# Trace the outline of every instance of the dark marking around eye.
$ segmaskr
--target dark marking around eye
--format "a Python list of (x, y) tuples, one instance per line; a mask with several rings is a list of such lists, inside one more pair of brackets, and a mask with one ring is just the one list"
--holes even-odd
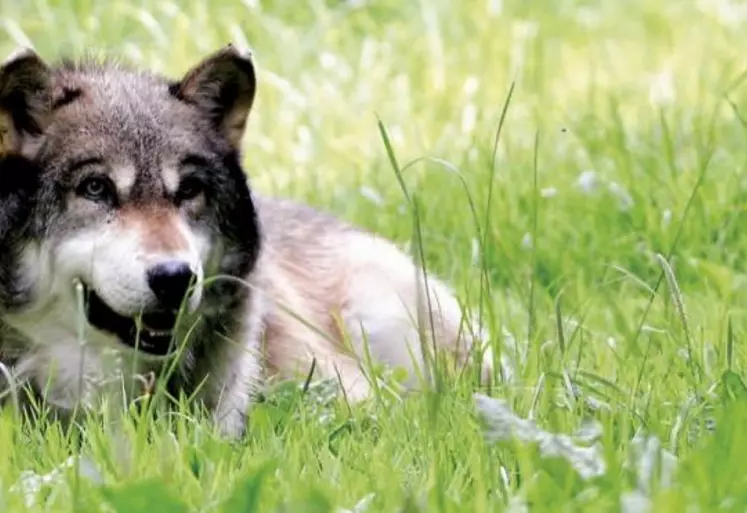
[(53, 99), (52, 106), (52, 110), (54, 111), (72, 103), (76, 100), (82, 96), (83, 92), (81, 88), (76, 88), (64, 87), (61, 94), (57, 97)]
[(96, 203), (105, 203), (115, 207), (118, 205), (115, 185), (111, 181), (108, 177), (101, 175), (93, 174), (83, 179), (77, 186), (76, 191), (78, 195)]
[(200, 179), (196, 175), (192, 175), (183, 179), (176, 193), (175, 197), (177, 204), (182, 202), (191, 200), (195, 198), (204, 191), (204, 185)]
[(209, 168), (211, 165), (208, 159), (197, 155), (189, 155), (183, 159), (182, 158), (181, 165), (183, 167)]

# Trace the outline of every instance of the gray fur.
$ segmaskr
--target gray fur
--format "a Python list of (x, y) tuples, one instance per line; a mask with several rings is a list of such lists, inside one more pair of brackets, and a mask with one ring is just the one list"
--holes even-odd
[[(473, 340), (464, 324), (461, 309), (448, 287), (430, 274), (426, 285), (413, 262), (390, 242), (302, 204), (251, 194), (240, 160), (241, 136), (255, 96), (256, 78), (251, 59), (230, 46), (202, 60), (177, 81), (107, 61), (63, 62), (49, 67), (31, 51), (19, 52), (0, 68), (0, 361), (34, 386), (35, 393), (63, 412), (90, 396), (77, 388), (81, 373), (107, 378), (105, 346), (120, 353), (116, 369), (137, 373), (160, 372), (172, 359), (135, 359), (143, 351), (119, 350), (136, 344), (129, 335), (140, 312), (147, 328), (146, 353), (154, 355), (164, 337), (153, 323), (163, 318), (164, 304), (146, 279), (156, 259), (170, 258), (189, 265), (199, 284), (188, 295), (174, 338), (186, 346), (166, 386), (174, 393), (195, 394), (228, 437), (241, 435), (252, 396), (268, 372), (283, 377), (308, 370), (313, 360), (323, 377), (340, 379), (349, 401), (369, 397), (371, 387), (360, 366), (366, 343), (373, 358), (410, 369), (425, 363), (429, 348), (447, 349), (463, 362), (471, 353)], [(86, 328), (94, 354), (84, 363), (75, 336), (73, 278), (79, 279), (89, 294)], [(42, 392), (41, 384), (53, 377), (53, 389)]]
[[(197, 211), (184, 213), (192, 229), (211, 237), (213, 274), (245, 279), (252, 273), (261, 244), (256, 215), (240, 160), (236, 134), (243, 131), (243, 122), (254, 98), (255, 80), (252, 62), (230, 46), (204, 60), (180, 81), (133, 69), (113, 61), (64, 61), (48, 68), (33, 52), (19, 52), (0, 67), (0, 110), (13, 122), (6, 128), (6, 143), (0, 162), (0, 302), (3, 318), (21, 315), (46, 292), (17, 271), (23, 251), (43, 243), (54, 253), (55, 247), (81, 230), (116, 221), (123, 209), (147, 210), (155, 205), (173, 210), (178, 192), (168, 189), (160, 172), (166, 166), (197, 176), (205, 190), (205, 205)], [(169, 388), (189, 394), (214, 370), (203, 365), (210, 354), (231, 353), (223, 346), (240, 344), (243, 310), (251, 299), (249, 290), (234, 281), (221, 281), (206, 287), (199, 311), (187, 319), (194, 343), (189, 345)], [(80, 197), (76, 188), (93, 169), (114, 175), (123, 166), (135, 169), (136, 179), (125, 195), (118, 190), (113, 201), (96, 203)], [(13, 333), (0, 337), (0, 361), (11, 368), (34, 353), (33, 341), (25, 340), (22, 332), (3, 322), (0, 333)], [(215, 409), (223, 386), (213, 386), (214, 392), (205, 397), (207, 406)], [(233, 427), (234, 435), (243, 426)]]

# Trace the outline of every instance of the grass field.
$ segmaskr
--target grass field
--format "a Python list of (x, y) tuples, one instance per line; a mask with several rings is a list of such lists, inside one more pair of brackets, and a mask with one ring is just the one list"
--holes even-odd
[[(250, 46), (256, 54), (260, 85), (244, 145), (246, 167), (256, 189), (308, 201), (422, 252), (430, 271), (449, 279), (473, 313), (482, 312), (504, 377), (480, 386), (468, 375), (446, 381), (439, 391), (402, 398), (386, 394), (352, 409), (317, 382), (303, 393), (298, 383), (276, 388), (253, 411), (247, 440), (237, 446), (218, 440), (200, 421), (183, 416), (173, 434), (162, 420), (124, 426), (132, 451), (123, 460), (120, 442), (101, 424), (89, 423), (84, 461), (47, 478), (29, 499), (29, 511), (99, 511), (104, 503), (119, 511), (417, 512), (560, 511), (745, 511), (747, 507), (747, 389), (742, 382), (747, 330), (747, 84), (747, 8), (735, 0), (591, 2), (576, 0), (271, 1), (207, 2), (52, 0), (0, 0), (0, 54), (30, 42), (46, 58), (89, 50), (110, 53), (177, 76), (205, 54), (230, 41)], [(58, 428), (23, 433), (7, 411), (0, 421), (0, 511), (26, 511), (20, 477), (53, 472), (70, 454), (72, 444)], [(533, 421), (538, 429), (518, 422), (517, 438), (502, 437), (514, 416)], [(505, 401), (474, 400), (476, 392)]]

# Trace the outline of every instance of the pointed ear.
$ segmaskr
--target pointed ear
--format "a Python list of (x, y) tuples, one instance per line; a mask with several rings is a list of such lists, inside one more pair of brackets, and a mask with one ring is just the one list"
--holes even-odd
[(48, 126), (51, 110), (51, 73), (49, 68), (35, 52), (28, 48), (20, 48), (0, 64), (0, 155), (11, 153), (20, 153), (26, 141), (41, 135)]
[(206, 113), (214, 124), (227, 138), (235, 149), (239, 149), (244, 132), (247, 118), (255, 97), (256, 85), (255, 71), (250, 52), (238, 50), (234, 45), (230, 44), (207, 57), (186, 73), (182, 80), (173, 86), (171, 91), (177, 98), (195, 105)]

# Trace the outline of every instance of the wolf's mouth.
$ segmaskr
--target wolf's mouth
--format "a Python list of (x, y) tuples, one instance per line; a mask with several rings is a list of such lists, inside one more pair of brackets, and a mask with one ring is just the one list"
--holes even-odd
[(86, 301), (86, 314), (89, 324), (101, 330), (115, 334), (122, 343), (154, 356), (166, 356), (171, 350), (173, 333), (177, 318), (177, 312), (160, 311), (144, 313), (140, 316), (141, 324), (140, 331), (135, 319), (123, 316), (111, 309), (93, 289), (84, 285)]

